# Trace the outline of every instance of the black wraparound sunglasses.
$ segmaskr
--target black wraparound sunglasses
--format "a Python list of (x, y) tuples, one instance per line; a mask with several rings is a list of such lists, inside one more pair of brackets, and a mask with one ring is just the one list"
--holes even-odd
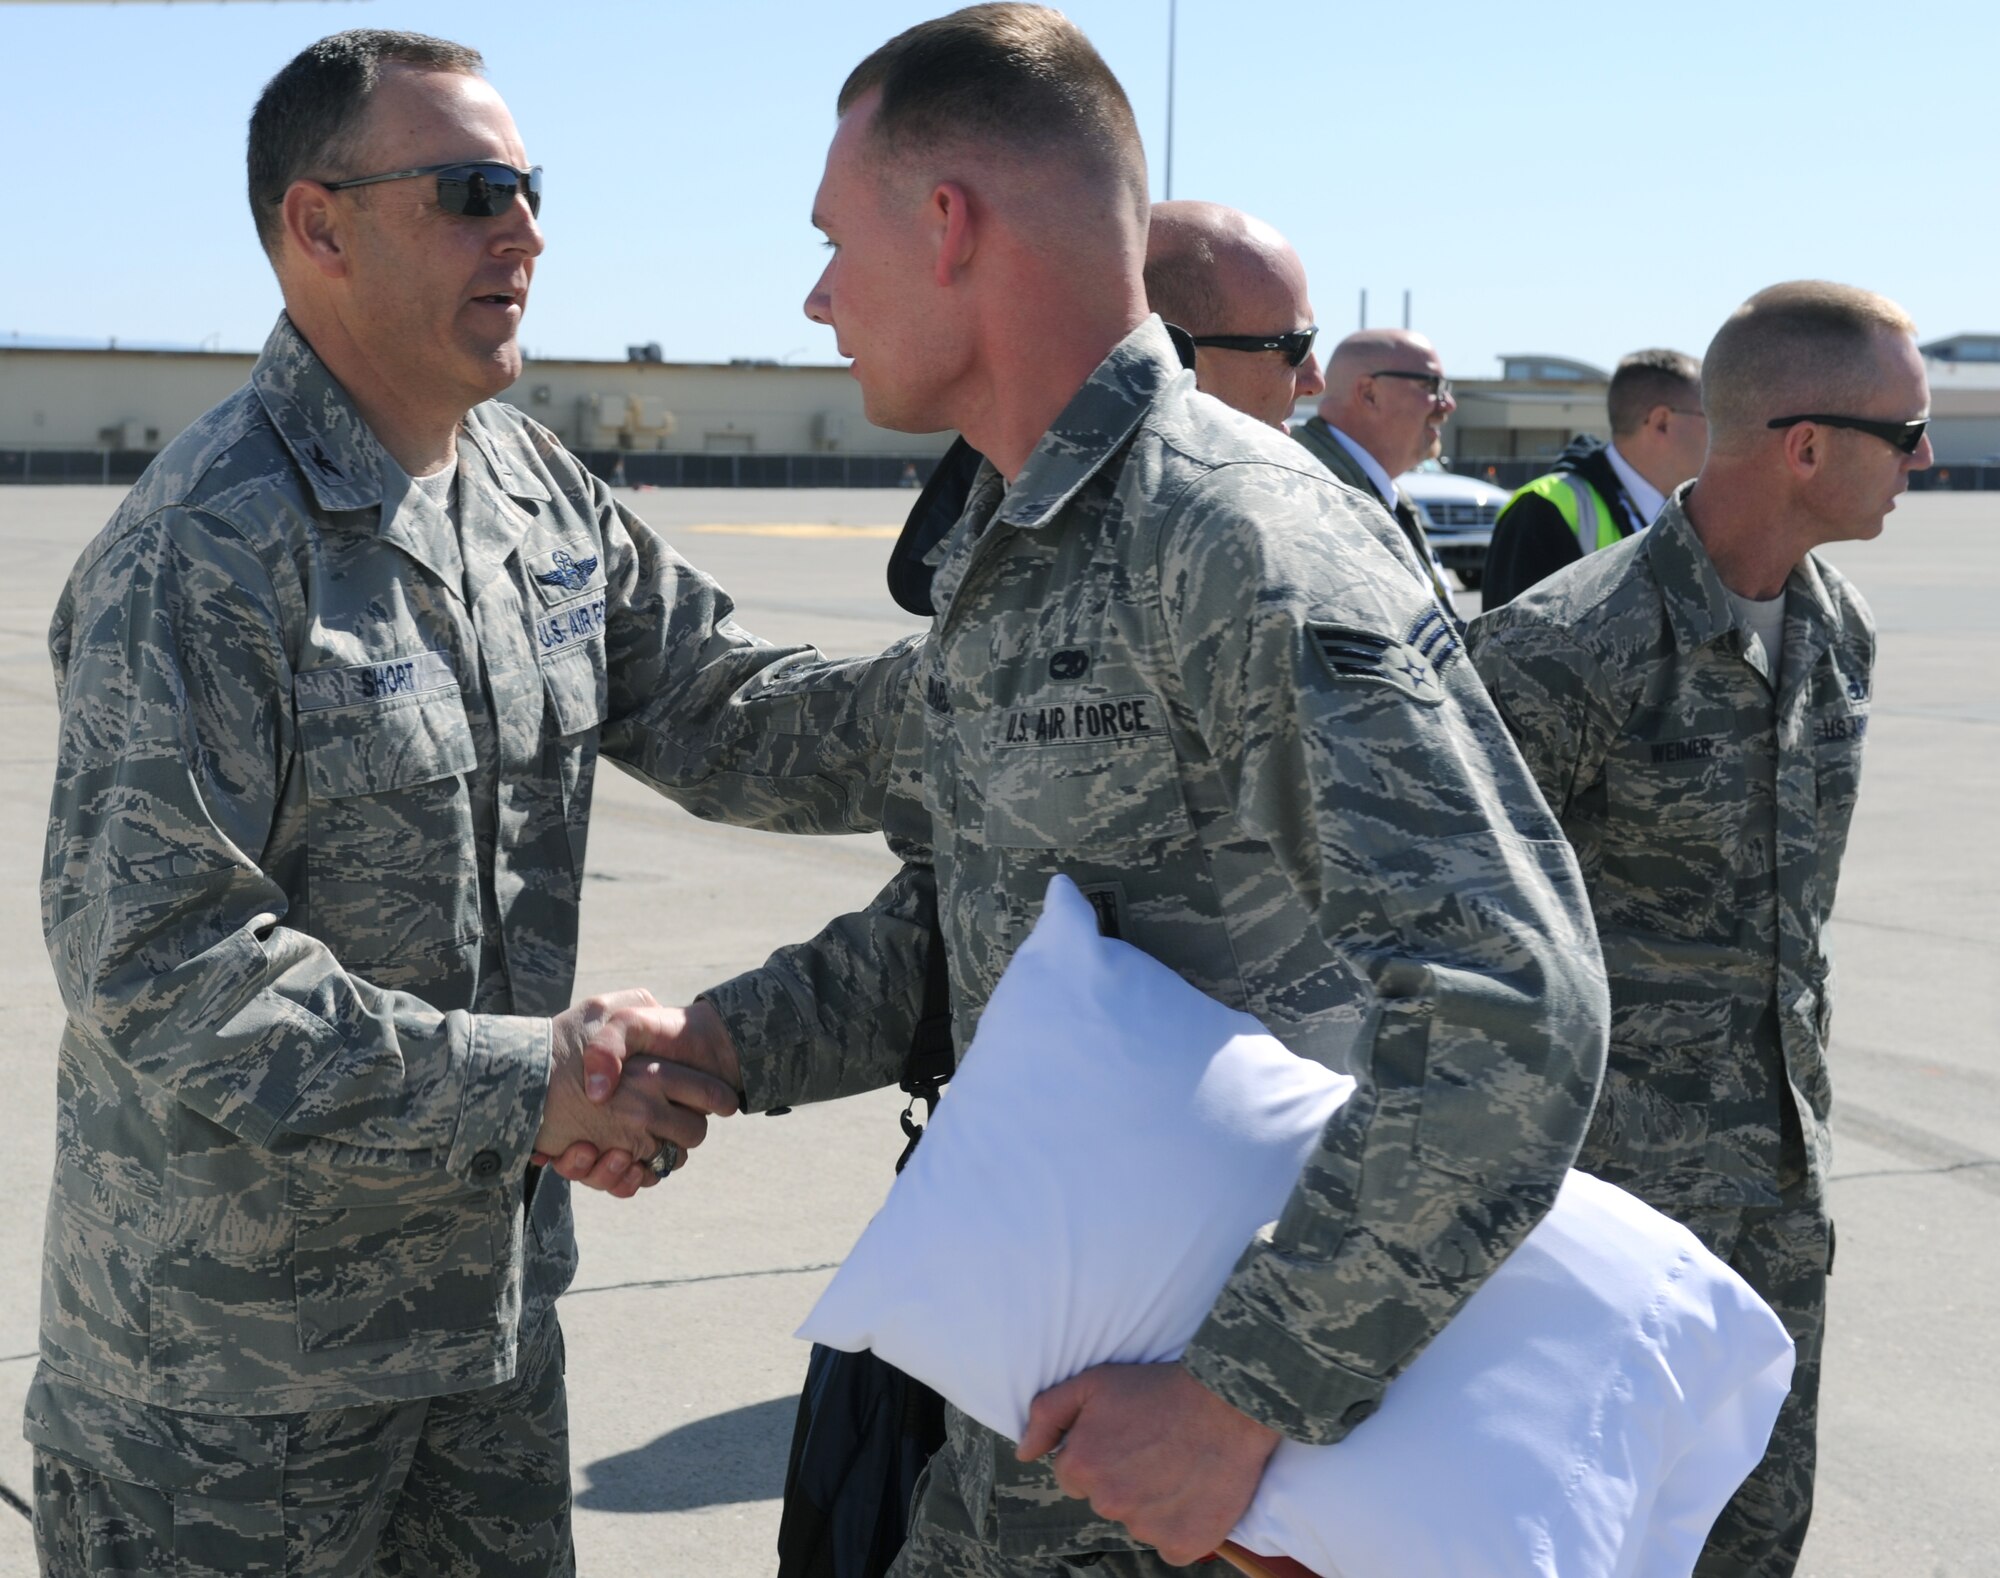
[(1314, 325), (1270, 336), (1250, 335), (1216, 335), (1191, 337), (1195, 346), (1227, 349), (1249, 352), (1276, 350), (1283, 356), (1289, 366), (1300, 366), (1310, 353), (1318, 331)]
[(539, 217), (542, 193), (542, 166), (521, 170), (500, 161), (471, 161), (414, 168), (320, 184), (333, 191), (435, 175), (439, 205), (448, 213), (471, 218), (491, 218), (506, 213), (517, 196), (524, 196), (531, 215)]
[(1900, 422), (1881, 421), (1826, 414), (1802, 414), (1773, 419), (1766, 425), (1771, 429), (1783, 429), (1808, 423), (1859, 431), (1879, 438), (1906, 455), (1913, 455), (1923, 440), (1929, 421), (1928, 417)]

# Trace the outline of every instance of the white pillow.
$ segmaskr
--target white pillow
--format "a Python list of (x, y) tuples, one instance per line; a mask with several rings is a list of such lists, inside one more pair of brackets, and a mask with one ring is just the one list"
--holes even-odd
[[(1247, 1242), (1278, 1214), (1327, 1121), (1354, 1082), (1291, 1054), (1251, 1018), (1210, 999), (1134, 947), (1098, 936), (1093, 910), (1066, 877), (1054, 878), (1038, 926), (1005, 972), (926, 1138), (797, 1335), (844, 1350), (871, 1348), (1004, 1437), (1018, 1441), (1035, 1395), (1096, 1363), (1170, 1361), (1191, 1340)], [(1714, 1516), (1760, 1457), (1790, 1380), (1793, 1350), (1781, 1324), (1746, 1285), (1681, 1227), (1608, 1184), (1572, 1172), (1549, 1215), (1387, 1392), (1378, 1412), (1334, 1446), (1282, 1442), (1234, 1539), (1257, 1554), (1289, 1556), (1326, 1578), (1686, 1578)]]

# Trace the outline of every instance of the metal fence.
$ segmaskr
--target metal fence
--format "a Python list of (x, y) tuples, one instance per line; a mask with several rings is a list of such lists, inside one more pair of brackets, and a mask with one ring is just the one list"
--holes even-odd
[[(936, 457), (865, 456), (833, 454), (683, 454), (587, 449), (578, 456), (594, 473), (615, 485), (662, 487), (852, 488), (919, 487), (929, 479)], [(133, 484), (155, 456), (151, 452), (108, 450), (0, 449), (0, 484)]]
[(937, 458), (827, 454), (732, 454), (629, 452), (610, 450), (581, 450), (577, 455), (594, 473), (616, 485), (667, 487), (846, 488), (919, 487), (929, 479)]
[[(614, 485), (661, 487), (832, 488), (919, 487), (929, 479), (937, 458), (822, 454), (687, 454), (586, 449), (577, 455), (593, 472)], [(145, 451), (21, 449), (0, 448), (0, 484), (133, 484), (155, 456)], [(1910, 475), (1912, 491), (2000, 491), (2000, 465), (1946, 463)], [(1510, 491), (1551, 469), (1552, 460), (1459, 458), (1445, 462), (1451, 472), (1487, 481)]]
[(154, 458), (153, 452), (114, 450), (49, 450), (0, 448), (0, 484), (133, 484)]
[(2000, 465), (1943, 464), (1910, 475), (1910, 486), (1913, 491), (1975, 491), (2000, 490)]

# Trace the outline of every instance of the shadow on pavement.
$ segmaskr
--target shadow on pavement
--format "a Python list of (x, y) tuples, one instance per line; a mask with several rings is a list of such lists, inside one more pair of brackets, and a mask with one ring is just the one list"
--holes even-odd
[(781, 1494), (798, 1399), (789, 1395), (683, 1424), (646, 1445), (590, 1464), (581, 1471), (587, 1485), (574, 1497), (577, 1507), (597, 1511), (632, 1513), (672, 1512), (775, 1498)]

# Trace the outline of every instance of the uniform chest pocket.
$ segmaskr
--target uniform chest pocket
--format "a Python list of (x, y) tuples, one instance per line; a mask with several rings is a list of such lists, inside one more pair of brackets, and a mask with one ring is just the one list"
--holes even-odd
[(1606, 761), (1607, 825), (1601, 851), (1601, 875), (1625, 920), (1646, 931), (1677, 937), (1705, 937), (1734, 927), (1735, 867), (1748, 813), (1747, 770), (1741, 742), (1719, 731), (1624, 741)]
[(477, 751), (456, 682), (416, 694), (356, 705), (301, 707), (298, 722), (309, 810), (308, 902), (309, 926), (346, 963), (391, 985), (437, 948), (478, 934), (478, 858), (467, 777), (477, 765)]
[(602, 641), (596, 641), (566, 648), (541, 660), (541, 671), (555, 734), (566, 739), (600, 727), (608, 713), (608, 674)]
[(1104, 854), (1172, 843), (1192, 836), (1192, 826), (1182, 794), (1178, 761), (1168, 737), (1160, 735), (1048, 745), (1030, 744), (994, 748), (983, 821), (984, 839), (989, 847), (1057, 849), (1081, 855)]

